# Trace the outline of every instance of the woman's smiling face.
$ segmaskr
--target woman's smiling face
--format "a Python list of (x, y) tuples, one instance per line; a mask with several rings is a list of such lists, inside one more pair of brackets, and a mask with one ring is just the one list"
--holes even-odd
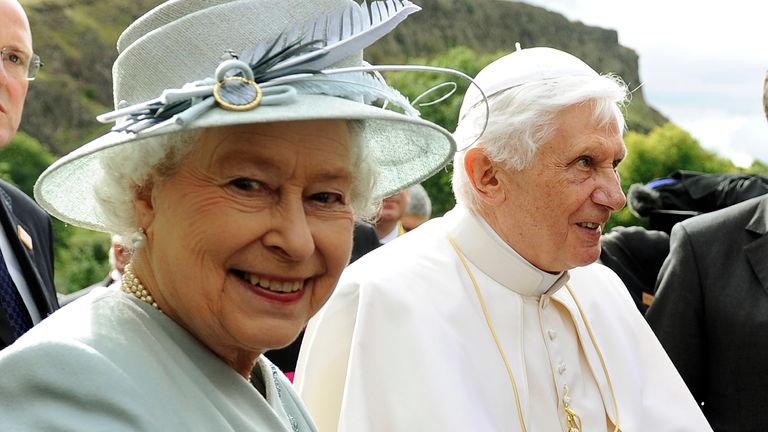
[(208, 129), (203, 132), (197, 144), (170, 177), (145, 187), (135, 203), (137, 219), (146, 232), (148, 240), (135, 259), (135, 272), (152, 293), (162, 310), (239, 371), (246, 368), (246, 358), (252, 360), (266, 350), (284, 346), (292, 342), (308, 321), (327, 300), (349, 258), (352, 244), (353, 212), (348, 201), (353, 182), (352, 145), (345, 120), (245, 125)]

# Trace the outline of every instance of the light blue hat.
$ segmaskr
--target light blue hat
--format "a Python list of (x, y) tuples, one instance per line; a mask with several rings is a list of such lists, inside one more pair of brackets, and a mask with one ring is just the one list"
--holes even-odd
[(375, 193), (376, 197), (384, 197), (429, 177), (450, 161), (456, 145), (448, 131), (421, 118), (405, 98), (386, 84), (380, 74), (362, 61), (362, 50), (390, 31), (407, 16), (421, 8), (406, 0), (388, 0), (359, 5), (351, 0), (172, 0), (153, 9), (129, 26), (118, 41), (119, 55), (113, 66), (115, 111), (99, 117), (100, 121), (117, 121), (112, 131), (79, 148), (57, 161), (42, 174), (35, 185), (35, 197), (42, 207), (61, 220), (89, 229), (112, 231), (101, 215), (94, 196), (94, 184), (99, 178), (104, 150), (123, 145), (140, 145), (144, 139), (186, 130), (243, 124), (326, 119), (358, 120), (362, 125), (361, 138), (379, 170)]

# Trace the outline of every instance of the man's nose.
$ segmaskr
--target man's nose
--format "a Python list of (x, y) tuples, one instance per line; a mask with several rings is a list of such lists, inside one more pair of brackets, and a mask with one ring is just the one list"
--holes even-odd
[(621, 188), (618, 172), (614, 169), (606, 169), (600, 176), (597, 186), (593, 192), (592, 199), (595, 203), (608, 207), (613, 211), (621, 210), (626, 205), (626, 198)]

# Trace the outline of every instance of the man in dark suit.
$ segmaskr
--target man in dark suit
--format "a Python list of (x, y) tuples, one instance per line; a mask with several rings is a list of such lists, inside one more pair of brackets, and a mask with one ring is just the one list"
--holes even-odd
[(678, 224), (672, 230), (669, 255), (662, 268), (657, 281), (657, 295), (645, 316), (697, 401), (701, 403), (705, 415), (715, 431), (768, 431), (768, 411), (765, 397), (768, 386), (768, 288), (768, 194), (720, 210), (692, 218)]
[[(12, 343), (32, 326), (58, 308), (58, 304), (53, 280), (52, 233), (50, 218), (30, 198), (10, 184), (0, 181), (0, 252), (3, 256), (0, 260), (0, 349)], [(15, 0), (0, 0), (0, 147), (8, 144), (18, 128), (29, 83), (35, 76), (40, 64), (39, 57), (33, 54), (31, 34), (27, 18), (20, 4)]]
[(647, 313), (646, 318), (697, 401), (703, 404), (704, 413), (715, 431), (768, 431), (768, 412), (764, 398), (768, 387), (768, 285), (768, 196), (762, 196), (725, 209), (686, 220), (673, 228), (670, 253), (659, 274), (657, 294)]

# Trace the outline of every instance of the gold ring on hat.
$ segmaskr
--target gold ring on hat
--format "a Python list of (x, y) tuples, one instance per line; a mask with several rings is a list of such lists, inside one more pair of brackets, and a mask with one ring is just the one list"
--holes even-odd
[[(251, 110), (259, 106), (262, 100), (263, 92), (259, 85), (253, 81), (239, 76), (231, 76), (225, 78), (217, 83), (214, 87), (213, 91), (213, 95), (219, 106), (226, 110), (239, 112)], [(255, 96), (250, 102), (243, 104), (239, 104), (228, 101), (221, 93), (222, 88), (229, 82), (233, 82), (234, 81), (239, 81), (246, 84), (255, 90)]]

